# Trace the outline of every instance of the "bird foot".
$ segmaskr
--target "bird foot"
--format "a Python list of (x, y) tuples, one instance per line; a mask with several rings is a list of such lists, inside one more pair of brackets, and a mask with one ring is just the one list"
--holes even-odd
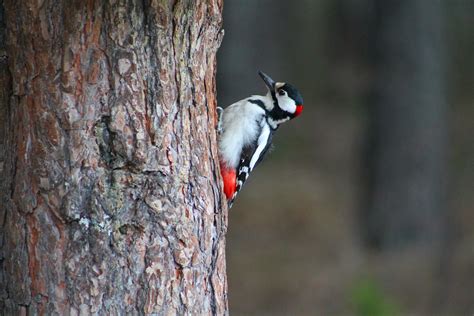
[(222, 117), (224, 110), (222, 107), (217, 107), (218, 119), (217, 130), (219, 136), (222, 132)]

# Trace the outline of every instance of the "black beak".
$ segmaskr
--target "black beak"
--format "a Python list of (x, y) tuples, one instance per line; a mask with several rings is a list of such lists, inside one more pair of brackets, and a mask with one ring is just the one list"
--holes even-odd
[(275, 85), (275, 81), (269, 77), (269, 76), (264, 73), (260, 71), (258, 71), (258, 73), (265, 83), (267, 87), (268, 87), (270, 91), (274, 91)]

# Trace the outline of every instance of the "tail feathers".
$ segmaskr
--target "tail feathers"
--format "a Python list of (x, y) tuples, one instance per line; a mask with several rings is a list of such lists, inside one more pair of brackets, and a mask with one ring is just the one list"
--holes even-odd
[(249, 174), (251, 170), (249, 167), (245, 166), (240, 167), (238, 175), (236, 170), (232, 168), (229, 168), (226, 164), (221, 162), (220, 164), (221, 174), (223, 179), (224, 185), (224, 192), (226, 196), (228, 203), (228, 207), (231, 208), (236, 197), (244, 184), (248, 178)]
[(242, 188), (243, 184), (245, 183), (248, 178), (250, 171), (249, 167), (244, 166), (239, 169), (239, 172), (236, 178), (235, 192), (234, 192), (232, 197), (229, 201), (229, 208), (232, 206), (233, 202), (238, 194)]
[(234, 201), (236, 197), (240, 191), (243, 185), (247, 179), (249, 175), (249, 169), (246, 167), (242, 168), (241, 168), (237, 177), (236, 176), (235, 190), (231, 198), (229, 199), (228, 197), (228, 204), (229, 208), (232, 206)]
[(233, 194), (231, 198), (229, 199), (228, 200), (228, 206), (229, 210), (231, 208), (236, 197), (238, 193), (238, 190), (236, 190)]

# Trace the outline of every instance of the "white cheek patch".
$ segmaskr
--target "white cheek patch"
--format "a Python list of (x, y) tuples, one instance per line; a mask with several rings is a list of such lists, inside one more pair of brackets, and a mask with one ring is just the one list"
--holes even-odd
[(296, 105), (294, 100), (285, 95), (286, 96), (279, 96), (278, 99), (278, 103), (281, 109), (287, 112), (291, 113), (295, 113), (296, 111)]

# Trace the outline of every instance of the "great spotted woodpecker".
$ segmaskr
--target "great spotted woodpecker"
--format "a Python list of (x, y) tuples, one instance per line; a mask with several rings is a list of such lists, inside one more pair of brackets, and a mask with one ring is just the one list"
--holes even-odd
[(252, 170), (260, 163), (270, 147), (273, 135), (281, 124), (292, 119), (301, 114), (303, 107), (303, 99), (297, 89), (288, 83), (276, 82), (267, 75), (259, 71), (260, 76), (268, 87), (268, 92), (265, 96), (255, 95), (237, 102), (224, 109), (218, 107), (219, 115), (218, 131), (219, 137), (219, 154), (221, 173), (224, 183), (224, 191), (230, 207)]

